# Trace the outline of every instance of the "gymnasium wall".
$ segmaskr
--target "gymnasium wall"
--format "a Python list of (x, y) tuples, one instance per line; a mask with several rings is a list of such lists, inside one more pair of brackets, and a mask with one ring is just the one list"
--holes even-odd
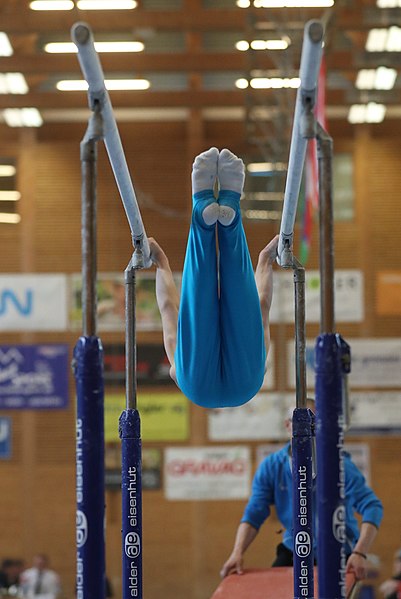
[[(66, 598), (73, 598), (75, 570), (75, 401), (74, 382), (71, 374), (69, 409), (40, 411), (2, 410), (0, 415), (13, 418), (12, 457), (0, 461), (0, 557), (21, 556), (29, 563), (34, 552), (48, 552), (54, 569), (60, 573)], [(20, 202), (21, 224), (1, 226), (0, 273), (79, 273), (81, 266), (80, 229), (80, 178), (79, 145), (86, 126), (82, 124), (46, 125), (39, 130), (16, 132), (0, 127), (0, 155), (16, 158), (18, 169), (18, 188), (22, 194)], [(401, 186), (399, 159), (401, 144), (396, 123), (372, 127), (344, 128), (332, 123), (335, 150), (352, 154), (354, 164), (355, 218), (335, 225), (336, 268), (362, 270), (364, 275), (365, 319), (360, 323), (342, 323), (340, 331), (345, 338), (401, 337), (400, 316), (378, 316), (376, 308), (376, 274), (383, 270), (401, 270), (399, 219), (399, 190)], [(144, 595), (149, 599), (207, 599), (219, 583), (219, 570), (231, 550), (235, 532), (245, 500), (194, 501), (167, 501), (162, 482), (161, 489), (144, 491), (143, 504)], [(189, 122), (123, 124), (121, 131), (126, 154), (140, 202), (147, 233), (156, 238), (168, 254), (173, 270), (181, 271), (190, 214), (190, 168), (194, 154), (211, 146), (228, 147), (241, 156), (246, 150), (243, 124), (235, 122), (202, 122), (195, 117)], [(372, 551), (382, 560), (382, 578), (390, 574), (393, 551), (400, 545), (400, 520), (399, 495), (401, 435), (350, 437), (348, 440), (369, 444), (372, 485), (386, 508), (383, 524)], [(99, 146), (98, 185), (98, 270), (105, 272), (123, 272), (130, 258), (132, 249), (128, 225), (103, 146)], [(107, 573), (120, 596), (120, 491), (108, 490), (106, 496), (107, 528)], [(144, 442), (144, 448), (155, 448), (217, 445), (208, 439), (207, 412), (191, 404), (189, 408), (189, 438), (180, 442)], [(247, 554), (246, 566), (268, 567), (280, 538), (278, 521), (272, 516)], [(287, 386), (286, 345), (294, 336), (292, 324), (272, 324), (272, 337), (275, 347), (275, 392), (292, 392)], [(80, 331), (61, 332), (0, 332), (0, 344), (67, 343), (71, 353)], [(278, 223), (245, 223), (252, 258), (255, 262), (259, 251), (277, 231)], [(138, 344), (162, 344), (162, 335), (158, 332), (138, 333)], [(124, 331), (101, 333), (103, 344), (116, 344), (124, 341)], [(318, 268), (318, 231), (314, 225), (313, 248), (307, 268)], [(231, 441), (221, 444), (248, 446), (255, 465), (257, 442)], [(307, 337), (318, 335), (318, 324), (308, 324)], [(118, 444), (108, 446), (109, 458), (113, 451), (118, 457)], [(163, 209), (174, 210), (176, 218), (164, 216)], [(151, 390), (164, 393), (164, 387)]]

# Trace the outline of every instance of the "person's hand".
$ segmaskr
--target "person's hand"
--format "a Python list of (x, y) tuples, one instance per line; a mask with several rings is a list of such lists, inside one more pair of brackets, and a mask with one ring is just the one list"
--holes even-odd
[(220, 576), (223, 578), (232, 573), (236, 573), (240, 575), (243, 574), (243, 555), (233, 552), (223, 566), (220, 572)]
[(351, 554), (347, 562), (346, 572), (354, 574), (357, 580), (362, 580), (366, 578), (367, 574), (367, 560), (363, 556), (356, 554)]
[(273, 265), (276, 259), (279, 239), (279, 235), (276, 235), (266, 246), (266, 247), (262, 249), (259, 255), (259, 260), (265, 261), (267, 265)]
[(389, 579), (385, 581), (379, 586), (379, 591), (382, 593), (384, 597), (387, 597), (397, 592), (400, 584), (400, 581), (398, 581), (394, 579)]
[(163, 266), (167, 262), (167, 258), (164, 252), (160, 246), (153, 237), (149, 237), (148, 240), (150, 252), (150, 256), (152, 263), (159, 267)]

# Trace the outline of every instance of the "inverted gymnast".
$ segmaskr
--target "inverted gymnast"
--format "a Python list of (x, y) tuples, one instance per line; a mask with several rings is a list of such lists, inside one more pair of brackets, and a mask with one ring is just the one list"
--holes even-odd
[[(244, 184), (245, 172), (243, 161), (227, 149), (220, 151), (213, 147), (195, 158), (192, 173), (193, 208), (182, 279), (181, 299), (175, 285), (167, 256), (154, 239), (149, 238), (150, 256), (156, 267), (156, 295), (162, 321), (164, 345), (171, 366), (170, 375), (184, 394), (197, 405), (208, 408), (218, 408), (242, 405), (254, 397), (262, 385), (266, 368), (266, 360), (270, 345), (269, 316), (273, 293), (272, 268), (277, 253), (278, 235), (260, 252), (255, 274), (252, 265), (240, 212), (240, 199)], [(219, 196), (215, 198), (213, 190), (217, 178), (219, 185)]]

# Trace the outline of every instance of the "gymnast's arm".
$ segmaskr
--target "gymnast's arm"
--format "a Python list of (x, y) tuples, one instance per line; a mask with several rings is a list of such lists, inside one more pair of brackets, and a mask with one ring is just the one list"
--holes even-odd
[(269, 316), (273, 295), (273, 265), (276, 259), (279, 236), (277, 234), (260, 253), (255, 273), (255, 279), (259, 297), (261, 309), (266, 351), (266, 357), (270, 347), (270, 335)]
[(171, 365), (170, 371), (170, 375), (176, 382), (175, 373), (174, 357), (176, 346), (177, 330), (179, 303), (179, 295), (173, 277), (167, 256), (162, 249), (153, 238), (149, 238), (150, 256), (152, 261), (156, 267), (156, 296), (162, 322), (164, 347), (169, 361)]

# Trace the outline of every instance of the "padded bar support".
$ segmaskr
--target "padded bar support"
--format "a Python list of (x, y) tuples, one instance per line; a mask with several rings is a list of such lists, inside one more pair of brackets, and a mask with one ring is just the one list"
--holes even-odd
[(300, 67), (300, 75), (301, 83), (297, 93), (286, 183), (278, 249), (278, 263), (283, 267), (291, 267), (291, 251), (293, 240), (293, 234), (299, 193), (308, 139), (315, 137), (315, 121), (313, 113), (315, 102), (317, 83), (322, 54), (323, 26), (319, 20), (311, 20), (305, 25)]
[(147, 267), (151, 265), (149, 246), (132, 182), (125, 157), (110, 98), (105, 86), (103, 70), (97, 53), (95, 49), (91, 28), (85, 22), (78, 22), (72, 27), (71, 36), (78, 49), (78, 57), (83, 75), (87, 82), (89, 87), (88, 91), (89, 103), (91, 110), (100, 105), (101, 112), (104, 124), (104, 142), (128, 220), (130, 225), (137, 267)]

